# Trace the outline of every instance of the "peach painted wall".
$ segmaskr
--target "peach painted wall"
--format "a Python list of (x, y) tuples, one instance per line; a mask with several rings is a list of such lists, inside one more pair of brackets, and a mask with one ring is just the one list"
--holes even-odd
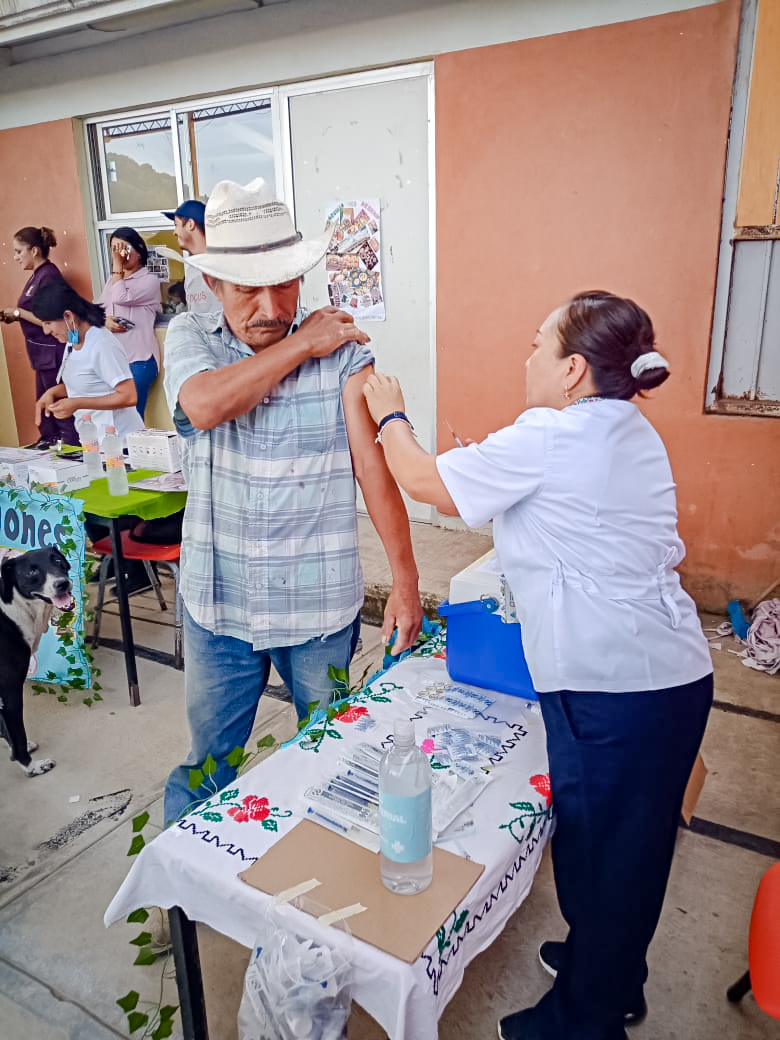
[(647, 309), (656, 324), (658, 347), (672, 362), (673, 377), (642, 407), (667, 444), (678, 485), (680, 528), (689, 552), (680, 569), (687, 587), (703, 606), (722, 609), (731, 596), (756, 597), (780, 570), (780, 420), (704, 415), (703, 408), (720, 226), (725, 154), (738, 30), (739, 3), (729, 0), (721, 4), (621, 24), (444, 55), (436, 59), (438, 432), (440, 451), (453, 446), (444, 419), (473, 439), (512, 421), (524, 406), (524, 361), (538, 325), (554, 306), (581, 289), (604, 288), (633, 298)]
[[(50, 258), (79, 292), (90, 298), (92, 294), (81, 188), (78, 176), (73, 122), (68, 119), (0, 131), (0, 147), (5, 175), (0, 200), (0, 307), (14, 307), (29, 276), (13, 260), (13, 234), (24, 226), (50, 226), (56, 234), (58, 245), (51, 250)], [(38, 433), (33, 421), (35, 383), (19, 325), (3, 326), (3, 342), (16, 419), (19, 442), (25, 444), (37, 439)]]

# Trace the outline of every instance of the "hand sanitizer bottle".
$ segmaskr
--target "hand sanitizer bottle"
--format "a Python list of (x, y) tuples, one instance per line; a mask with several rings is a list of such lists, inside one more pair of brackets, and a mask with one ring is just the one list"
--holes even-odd
[(85, 463), (90, 481), (103, 477), (103, 469), (101, 461), (97, 427), (92, 420), (91, 413), (86, 413), (78, 427), (79, 438), (81, 442), (84, 463)]
[(415, 744), (414, 725), (410, 720), (402, 719), (394, 723), (394, 745), (381, 760), (379, 772), (380, 858), (381, 879), (386, 888), (400, 894), (414, 894), (424, 890), (431, 884), (433, 870), (431, 789), (432, 773), (428, 759)]
[(116, 433), (114, 426), (107, 426), (102, 446), (105, 455), (107, 480), (109, 494), (115, 496), (127, 495), (129, 491), (128, 479), (124, 463), (124, 457), (121, 442)]

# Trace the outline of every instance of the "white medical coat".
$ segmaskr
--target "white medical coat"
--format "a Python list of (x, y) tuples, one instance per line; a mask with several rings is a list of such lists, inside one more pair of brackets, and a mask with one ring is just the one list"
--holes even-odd
[(675, 486), (663, 441), (634, 403), (601, 399), (561, 409), (533, 408), (479, 444), (454, 449), (437, 457), (437, 468), (462, 518), (474, 528), (492, 519), (497, 557), (515, 596), (526, 658), (535, 687), (538, 692), (564, 690), (621, 692), (657, 690), (693, 682), (712, 672), (711, 655), (692, 600), (683, 590), (675, 569), (686, 552), (678, 533)]

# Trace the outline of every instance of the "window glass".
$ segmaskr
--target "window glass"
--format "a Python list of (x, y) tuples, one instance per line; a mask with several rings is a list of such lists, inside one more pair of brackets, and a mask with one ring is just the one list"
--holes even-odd
[(110, 213), (138, 212), (177, 208), (177, 191), (170, 117), (165, 116), (145, 118), (123, 124), (105, 125), (101, 128), (109, 202)]
[(215, 184), (221, 180), (228, 179), (244, 184), (260, 176), (271, 184), (275, 184), (273, 130), (270, 98), (221, 104), (182, 114), (178, 123), (183, 154), (190, 156), (192, 197), (206, 201)]

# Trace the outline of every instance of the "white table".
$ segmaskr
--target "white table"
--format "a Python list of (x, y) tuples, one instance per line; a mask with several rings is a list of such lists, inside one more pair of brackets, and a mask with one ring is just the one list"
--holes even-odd
[[(396, 717), (414, 718), (419, 743), (428, 727), (443, 721), (500, 736), (502, 743), (493, 763), (493, 778), (471, 810), (476, 826), (442, 847), (485, 864), (485, 870), (464, 901), (415, 963), (410, 965), (364, 942), (357, 942), (353, 999), (380, 1023), (392, 1040), (436, 1040), (440, 1015), (461, 984), (467, 963), (492, 943), (529, 892), (551, 829), (552, 813), (542, 779), (548, 771), (544, 729), (538, 705), (495, 692), (493, 707), (472, 721), (421, 705), (413, 697), (428, 681), (447, 681), (443, 636), (437, 636), (412, 655), (373, 679), (352, 701), (352, 711), (328, 725), (340, 739), (328, 733), (317, 722), (145, 847), (105, 913), (106, 926), (144, 905), (172, 908), (172, 929), (178, 946), (177, 971), (186, 1040), (205, 1038), (205, 1022), (185, 1004), (203, 1004), (193, 921), (200, 921), (250, 949), (255, 941), (254, 924), (270, 898), (237, 877), (300, 820), (305, 808), (302, 792), (336, 767), (337, 760), (353, 742), (387, 743)], [(246, 804), (260, 810), (256, 819), (247, 818)], [(250, 797), (268, 799), (268, 803), (244, 803)], [(328, 929), (328, 938), (338, 940), (339, 930)], [(319, 927), (312, 918), (312, 936)]]

